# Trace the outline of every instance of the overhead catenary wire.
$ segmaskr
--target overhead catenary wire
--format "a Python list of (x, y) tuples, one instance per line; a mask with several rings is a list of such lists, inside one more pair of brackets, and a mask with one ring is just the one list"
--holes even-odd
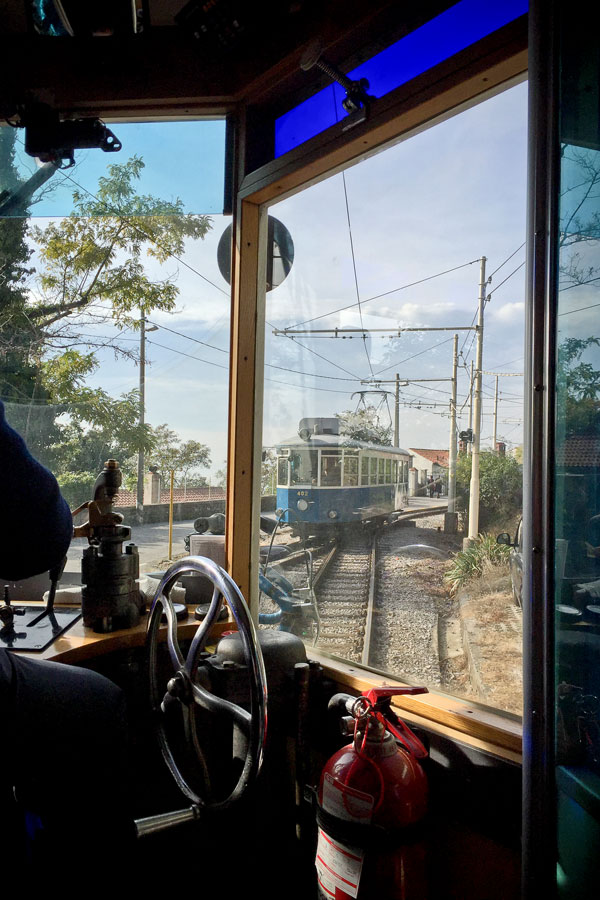
[(516, 267), (513, 271), (488, 293), (486, 298), (486, 302), (489, 302), (493, 294), (497, 292), (504, 284), (524, 266), (525, 266), (526, 260), (524, 260), (520, 265)]
[[(359, 314), (361, 327), (363, 327), (363, 322), (362, 311), (358, 281), (356, 263), (349, 206), (345, 172), (341, 172), (343, 184), (345, 204), (347, 219), (353, 272), (357, 301), (358, 310)], [(374, 374), (365, 336), (363, 333), (363, 345), (371, 374)]]
[(500, 264), (489, 276), (490, 281), (497, 272), (525, 246), (526, 242), (525, 240), (521, 245)]
[[(373, 301), (407, 289), (469, 266), (479, 261), (477, 259), (434, 274), (415, 281), (365, 299), (361, 301), (362, 306)], [(354, 303), (345, 306), (294, 324), (288, 327), (295, 328), (307, 324), (349, 309), (353, 308), (358, 304)]]

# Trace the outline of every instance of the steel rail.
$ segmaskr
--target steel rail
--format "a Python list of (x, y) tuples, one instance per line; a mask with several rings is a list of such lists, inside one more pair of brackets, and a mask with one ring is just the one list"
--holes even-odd
[(374, 533), (371, 550), (370, 565), (368, 602), (367, 607), (363, 648), (361, 659), (362, 665), (368, 666), (371, 653), (371, 646), (373, 627), (373, 620), (377, 586), (376, 582), (377, 564), (377, 555), (379, 539), (381, 528), (377, 528)]

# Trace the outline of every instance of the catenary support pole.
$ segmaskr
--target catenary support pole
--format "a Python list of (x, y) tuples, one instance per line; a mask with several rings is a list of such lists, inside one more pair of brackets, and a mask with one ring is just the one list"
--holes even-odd
[[(138, 418), (141, 432), (145, 422), (145, 326), (146, 322), (144, 313), (142, 311), (140, 321), (140, 350), (139, 373), (139, 413)], [(141, 521), (143, 514), (144, 472), (144, 451), (141, 447), (138, 452), (137, 477), (137, 490), (136, 503), (138, 515)]]
[(396, 372), (395, 381), (395, 398), (394, 421), (394, 446), (399, 448), (399, 417), (400, 395), (400, 383), (399, 374)]
[(466, 540), (467, 544), (472, 543), (478, 537), (479, 523), (480, 469), (480, 451), (482, 412), (482, 385), (484, 312), (486, 288), (486, 278), (485, 273), (486, 257), (481, 257), (480, 270), (479, 299), (476, 350), (474, 396), (473, 413), (473, 425), (474, 433), (472, 445), (472, 456), (469, 507), (468, 536)]
[(499, 378), (496, 374), (495, 383), (494, 408), (493, 419), (493, 452), (497, 454), (497, 433), (498, 411)]
[[(473, 415), (474, 393), (474, 364), (471, 360), (470, 373), (469, 405), (469, 422), (468, 427), (471, 432), (473, 428)], [(468, 454), (472, 455), (472, 442), (469, 442), (468, 447)]]
[(457, 407), (458, 348), (458, 335), (454, 334), (453, 347), (452, 391), (450, 403), (450, 425), (449, 448), (448, 483), (448, 510), (445, 515), (444, 530), (448, 533), (456, 533), (457, 529), (456, 498), (456, 476), (457, 454), (457, 429), (456, 425)]

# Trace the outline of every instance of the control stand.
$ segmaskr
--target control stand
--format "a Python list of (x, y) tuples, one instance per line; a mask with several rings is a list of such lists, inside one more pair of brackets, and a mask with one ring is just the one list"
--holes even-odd
[(90, 546), (83, 551), (82, 566), (82, 610), (84, 625), (102, 633), (133, 627), (138, 624), (145, 607), (145, 602), (137, 581), (139, 577), (139, 560), (137, 546), (130, 542), (123, 549), (123, 544), (131, 537), (131, 528), (123, 524), (123, 515), (114, 512), (113, 503), (122, 482), (122, 474), (117, 461), (109, 458), (94, 485), (94, 498), (73, 511), (73, 516), (87, 508), (89, 521), (74, 528), (74, 537), (87, 537)]

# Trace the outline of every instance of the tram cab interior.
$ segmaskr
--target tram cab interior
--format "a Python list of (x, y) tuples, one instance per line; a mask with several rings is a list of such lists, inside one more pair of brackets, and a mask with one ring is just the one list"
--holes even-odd
[[(133, 627), (102, 634), (78, 625), (32, 657), (98, 672), (120, 687), (127, 701), (127, 782), (132, 822), (194, 807), (189, 821), (123, 839), (119, 871), (112, 871), (113, 839), (90, 847), (83, 870), (93, 882), (199, 892), (286, 897), (348, 896), (332, 889), (319, 895), (314, 868), (317, 836), (315, 792), (326, 761), (350, 738), (339, 735), (339, 710), (327, 711), (330, 698), (397, 683), (402, 673), (379, 672), (321, 653), (296, 635), (268, 630), (263, 639), (267, 702), (256, 650), (261, 536), (259, 532), (264, 375), (265, 295), (274, 270), (267, 218), (270, 207), (373, 155), (519, 84), (528, 83), (527, 229), (523, 528), (523, 715), (513, 715), (439, 691), (394, 697), (393, 708), (428, 750), (429, 811), (424, 826), (406, 839), (423, 850), (424, 879), (410, 884), (410, 869), (373, 895), (365, 883), (360, 897), (478, 900), (546, 897), (597, 897), (599, 827), (596, 748), (570, 762), (556, 719), (557, 685), (570, 680), (596, 702), (599, 640), (565, 628), (554, 606), (562, 590), (557, 560), (575, 517), (561, 519), (568, 483), (595, 497), (596, 464), (566, 458), (583, 432), (561, 430), (564, 382), (556, 377), (560, 298), (557, 273), (565, 236), (559, 227), (559, 197), (567, 177), (560, 145), (599, 151), (597, 30), (588, 6), (559, 0), (428, 2), (257, 2), (149, 0), (79, 4), (10, 0), (2, 6), (2, 128), (28, 123), (37, 156), (59, 149), (64, 163), (81, 151), (101, 154), (97, 131), (61, 144), (59, 124), (98, 119), (117, 137), (122, 122), (219, 120), (224, 123), (223, 211), (231, 223), (226, 519), (224, 542), (227, 600), (243, 595), (251, 614), (210, 615), (211, 631), (194, 644), (198, 622), (170, 623), (177, 640), (165, 641), (159, 608), (154, 623), (153, 675), (148, 672), (146, 617)], [(199, 713), (183, 720), (176, 748), (192, 771), (174, 778), (147, 709), (154, 680), (173, 681), (173, 662), (200, 648), (194, 675), (224, 633), (240, 629), (243, 638), (225, 637), (220, 656), (212, 657), (211, 692), (227, 682), (227, 699), (204, 700)], [(309, 112), (306, 120), (286, 118), (337, 80), (338, 111)], [(381, 87), (344, 75), (381, 56), (388, 81)], [(93, 818), (95, 797), (103, 788), (91, 770), (79, 788)], [(200, 794), (211, 784), (212, 808), (202, 811), (186, 786), (188, 776)], [(56, 871), (67, 885), (72, 861), (67, 847)], [(185, 177), (202, 178), (202, 151)], [(70, 780), (69, 758), (53, 779)], [(232, 720), (246, 736), (241, 743), (232, 738)], [(588, 324), (568, 336), (583, 341)], [(86, 815), (71, 827), (85, 833)], [(584, 238), (594, 250), (597, 233)], [(177, 684), (165, 693), (177, 701)], [(588, 518), (600, 510), (586, 504)]]

